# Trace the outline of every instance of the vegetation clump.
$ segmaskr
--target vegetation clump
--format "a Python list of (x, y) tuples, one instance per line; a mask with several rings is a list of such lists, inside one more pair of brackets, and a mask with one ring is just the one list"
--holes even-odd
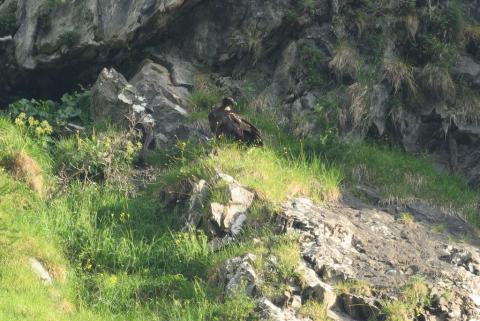
[(413, 277), (401, 288), (401, 292), (398, 300), (392, 300), (384, 302), (382, 306), (382, 312), (385, 317), (385, 320), (390, 321), (408, 321), (419, 317), (423, 313), (425, 308), (429, 307), (431, 303), (428, 286), (424, 279), (420, 277)]

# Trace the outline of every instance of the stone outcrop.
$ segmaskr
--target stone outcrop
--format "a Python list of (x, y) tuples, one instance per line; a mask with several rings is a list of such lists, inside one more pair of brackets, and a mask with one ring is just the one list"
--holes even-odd
[[(181, 117), (198, 71), (220, 73), (223, 78), (260, 77), (256, 84), (261, 98), (272, 97), (261, 104), (263, 109), (279, 106), (282, 112), (280, 122), (297, 135), (318, 137), (324, 129), (314, 119), (329, 113), (324, 109), (317, 109), (318, 98), (335, 76), (328, 65), (335, 53), (334, 44), (348, 36), (348, 22), (343, 15), (350, 10), (351, 3), (344, 1), (316, 1), (307, 8), (288, 0), (259, 1), (151, 0), (128, 0), (119, 4), (112, 0), (95, 1), (4, 0), (0, 4), (0, 70), (4, 77), (0, 78), (0, 107), (19, 97), (55, 98), (82, 85), (86, 88), (95, 81), (99, 72), (106, 66), (112, 66), (126, 76), (142, 95), (146, 97), (166, 120)], [(465, 173), (474, 187), (480, 185), (478, 114), (475, 107), (479, 101), (437, 101), (431, 97), (408, 108), (392, 108), (388, 103), (394, 91), (384, 78), (365, 90), (353, 79), (345, 79), (346, 90), (334, 90), (329, 93), (335, 100), (334, 112), (338, 112), (341, 133), (352, 139), (363, 139), (367, 136), (389, 139), (411, 153), (431, 152), (434, 160), (447, 168)], [(460, 54), (451, 74), (454, 78), (466, 81), (476, 89), (479, 85), (479, 56), (467, 50)], [(183, 124), (176, 136), (187, 139), (189, 130), (195, 132), (196, 139), (204, 139), (206, 124)], [(468, 0), (464, 9), (473, 20), (478, 18), (478, 7)], [(396, 56), (394, 44), (387, 44), (383, 56), (390, 59)], [(158, 134), (159, 140), (168, 141), (172, 127)], [(231, 94), (238, 95), (242, 90), (234, 90)]]
[(162, 146), (174, 143), (178, 140), (187, 140), (192, 139), (202, 141), (208, 140), (210, 133), (201, 121), (191, 124), (187, 121), (190, 92), (185, 87), (174, 85), (171, 80), (171, 74), (165, 67), (147, 60), (137, 74), (128, 82), (125, 77), (113, 69), (104, 69), (100, 74), (91, 91), (91, 113), (93, 120), (97, 122), (109, 119), (114, 122), (140, 130), (147, 147)]
[[(402, 289), (413, 280), (422, 280), (427, 288), (428, 303), (418, 308), (421, 320), (478, 320), (480, 316), (480, 240), (477, 233), (460, 218), (418, 201), (402, 207), (391, 205), (382, 208), (373, 190), (365, 189), (374, 205), (368, 205), (352, 195), (346, 193), (341, 201), (334, 203), (319, 205), (306, 198), (294, 198), (284, 203), (273, 218), (277, 234), (285, 234), (299, 238), (300, 259), (295, 272), (298, 277), (283, 279), (282, 295), (270, 297), (263, 291), (265, 283), (277, 278), (279, 259), (271, 252), (269, 240), (257, 239), (253, 242), (260, 247), (266, 246), (266, 251), (241, 256), (228, 260), (217, 270), (215, 281), (224, 289), (223, 297), (228, 298), (240, 291), (255, 299), (264, 320), (311, 320), (300, 311), (307, 301), (321, 302), (330, 319), (347, 321), (385, 318), (384, 304), (402, 297)], [(242, 239), (242, 235), (225, 222), (229, 212), (241, 205), (241, 211), (235, 213), (241, 230), (248, 222), (248, 210), (255, 195), (243, 187), (230, 176), (220, 173), (210, 181), (201, 180), (188, 185), (190, 197), (183, 200), (187, 206), (189, 226), (201, 229), (209, 235), (212, 250)], [(223, 185), (229, 200), (223, 204), (213, 202), (209, 197), (211, 189)], [(405, 219), (406, 212), (410, 217), (410, 221)]]
[[(480, 318), (480, 306), (478, 302), (480, 275), (477, 270), (480, 263), (479, 241), (473, 234), (470, 242), (475, 245), (454, 242), (445, 235), (436, 231), (425, 218), (411, 210), (415, 222), (410, 224), (404, 222), (397, 216), (378, 209), (365, 206), (355, 208), (342, 203), (334, 205), (318, 207), (307, 199), (293, 199), (285, 204), (279, 216), (279, 222), (282, 230), (301, 232), (301, 253), (307, 264), (323, 282), (333, 284), (350, 280), (363, 280), (373, 289), (381, 289), (382, 295), (396, 297), (398, 289), (414, 276), (422, 276), (429, 283), (432, 291), (451, 291), (456, 298), (463, 303), (463, 307), (457, 306), (442, 307), (448, 311), (446, 320), (471, 320)], [(378, 314), (380, 298), (371, 293), (370, 296), (351, 294), (339, 295), (333, 308), (348, 314), (354, 319), (363, 320)], [(442, 221), (446, 226), (464, 224), (458, 218), (456, 222)], [(319, 287), (323, 289), (319, 293), (332, 293), (319, 283), (311, 288)], [(464, 233), (468, 234), (469, 228), (465, 226)], [(440, 221), (442, 216), (434, 214)], [(316, 281), (308, 282), (313, 285)]]
[(32, 270), (44, 284), (48, 285), (52, 285), (53, 281), (53, 279), (48, 271), (41, 262), (34, 258), (29, 258), (28, 260), (30, 266)]
[(134, 128), (139, 130), (144, 147), (148, 148), (150, 144), (154, 144), (153, 140), (155, 124), (155, 121), (151, 114), (151, 108), (147, 103), (145, 98), (138, 93), (137, 89), (127, 82), (125, 78), (114, 69), (104, 69), (99, 76), (91, 91), (91, 110), (90, 114), (95, 122), (99, 122), (109, 120), (122, 125), (133, 130)]
[[(187, 225), (194, 228), (202, 228), (211, 238), (210, 247), (215, 250), (232, 241), (240, 235), (243, 226), (249, 215), (249, 210), (253, 203), (255, 195), (230, 176), (223, 173), (219, 173), (209, 182), (202, 180), (193, 184), (188, 206)], [(208, 202), (207, 196), (215, 186), (221, 186), (228, 197), (228, 201), (223, 204), (216, 202)]]

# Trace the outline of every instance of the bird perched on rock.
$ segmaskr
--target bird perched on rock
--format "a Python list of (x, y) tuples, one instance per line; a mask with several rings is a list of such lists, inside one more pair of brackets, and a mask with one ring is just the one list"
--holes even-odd
[(218, 138), (222, 136), (228, 138), (243, 142), (249, 145), (263, 146), (263, 143), (260, 132), (256, 127), (246, 120), (234, 113), (232, 109), (236, 104), (235, 100), (230, 97), (224, 98), (220, 107), (215, 108), (209, 113), (208, 118), (212, 133)]

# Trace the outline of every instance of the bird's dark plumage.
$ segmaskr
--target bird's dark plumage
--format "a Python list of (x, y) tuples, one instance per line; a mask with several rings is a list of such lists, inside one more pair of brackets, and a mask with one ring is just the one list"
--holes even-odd
[(224, 98), (220, 107), (215, 108), (209, 113), (208, 118), (212, 132), (217, 138), (222, 136), (244, 142), (248, 145), (263, 145), (263, 144), (260, 132), (256, 127), (246, 120), (236, 114), (232, 111), (232, 107), (236, 105), (236, 102), (231, 98)]

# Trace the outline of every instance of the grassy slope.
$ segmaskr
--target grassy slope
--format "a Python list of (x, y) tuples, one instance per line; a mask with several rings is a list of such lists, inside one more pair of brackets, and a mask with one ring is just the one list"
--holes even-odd
[[(0, 165), (0, 259), (0, 320), (246, 320), (254, 311), (253, 302), (241, 296), (221, 304), (219, 291), (210, 281), (216, 268), (228, 258), (245, 252), (252, 245), (246, 242), (215, 254), (208, 251), (204, 235), (175, 231), (176, 217), (181, 213), (164, 208), (160, 201), (159, 188), (185, 177), (212, 175), (214, 166), (233, 175), (244, 184), (254, 189), (265, 201), (277, 205), (291, 195), (307, 195), (319, 201), (336, 199), (343, 187), (348, 188), (360, 182), (378, 187), (385, 201), (405, 202), (413, 198), (427, 199), (436, 204), (462, 212), (478, 227), (480, 222), (472, 208), (478, 201), (479, 193), (469, 189), (461, 179), (434, 170), (427, 162), (398, 152), (364, 144), (330, 146), (313, 143), (303, 147), (267, 119), (256, 118), (267, 135), (267, 148), (246, 149), (223, 142), (216, 146), (217, 153), (210, 155), (202, 148), (189, 143), (177, 146), (166, 153), (151, 155), (151, 162), (163, 168), (165, 175), (158, 184), (135, 196), (130, 196), (104, 184), (72, 182), (64, 192), (46, 200), (35, 195), (28, 187)], [(47, 184), (56, 186), (53, 169), (59, 167), (51, 157), (51, 152), (26, 136), (8, 120), (0, 118), (0, 164), (4, 163), (12, 153), (23, 150), (41, 165)], [(26, 262), (30, 256), (41, 260), (58, 279), (52, 287), (46, 287), (33, 275)]]

